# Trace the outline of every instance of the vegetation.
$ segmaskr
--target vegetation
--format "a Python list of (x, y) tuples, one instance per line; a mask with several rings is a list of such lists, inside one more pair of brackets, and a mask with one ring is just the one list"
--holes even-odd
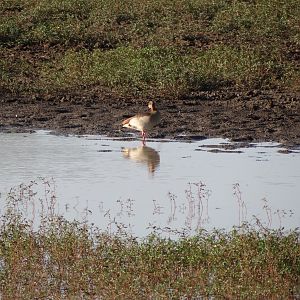
[(0, 235), (0, 294), (5, 299), (170, 299), (214, 298), (247, 299), (286, 299), (300, 296), (300, 235), (299, 230), (284, 232), (283, 229), (273, 230), (262, 227), (252, 227), (246, 224), (229, 232), (218, 230), (208, 232), (202, 229), (194, 236), (182, 235), (178, 234), (177, 239), (165, 238), (156, 231), (143, 239), (130, 236), (121, 225), (115, 235), (84, 222), (70, 222), (55, 213), (55, 197), (45, 183), (45, 199), (40, 199), (42, 206), (39, 224), (35, 224), (21, 208), (32, 207), (30, 202), (35, 196), (30, 185), (19, 190), (12, 190), (7, 199), (7, 208), (1, 220)]
[(3, 0), (0, 4), (0, 88), (6, 92), (19, 94), (24, 93), (39, 94), (86, 89), (95, 86), (124, 95), (169, 95), (176, 96), (185, 95), (202, 90), (211, 90), (232, 86), (244, 88), (280, 88), (297, 89), (299, 85), (299, 62), (297, 58), (300, 42), (300, 34), (298, 18), (300, 11), (298, 0), (283, 1), (279, 0), (238, 1), (226, 0), (167, 0), (159, 1), (141, 0), (137, 1), (101, 0)]

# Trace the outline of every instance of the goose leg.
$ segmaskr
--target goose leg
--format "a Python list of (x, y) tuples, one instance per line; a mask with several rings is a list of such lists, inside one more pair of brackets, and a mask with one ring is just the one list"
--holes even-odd
[(144, 146), (145, 144), (146, 134), (143, 130), (142, 132), (142, 142)]

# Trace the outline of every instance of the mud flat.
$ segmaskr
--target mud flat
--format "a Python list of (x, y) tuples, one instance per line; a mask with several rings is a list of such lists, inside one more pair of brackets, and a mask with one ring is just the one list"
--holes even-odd
[[(300, 94), (269, 91), (248, 91), (240, 92), (228, 90), (222, 90), (213, 92), (201, 92), (196, 95), (178, 99), (155, 99), (162, 113), (162, 121), (159, 127), (152, 132), (151, 136), (156, 138), (163, 137), (171, 138), (196, 139), (208, 137), (220, 137), (229, 138), (235, 141), (251, 142), (264, 141), (275, 141), (289, 147), (295, 147), (300, 144)], [(121, 129), (120, 123), (122, 119), (146, 108), (146, 100), (130, 98), (117, 98), (110, 94), (104, 95), (95, 91), (85, 91), (79, 94), (58, 95), (39, 99), (30, 99), (26, 97), (18, 97), (10, 95), (2, 96), (0, 101), (0, 131), (25, 131), (37, 129), (49, 129), (61, 134), (105, 134), (111, 136), (126, 136), (130, 132)]]

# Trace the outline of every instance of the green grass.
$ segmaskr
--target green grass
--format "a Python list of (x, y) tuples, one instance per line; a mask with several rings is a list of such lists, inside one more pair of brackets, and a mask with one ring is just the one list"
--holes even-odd
[(43, 1), (25, 0), (3, 0), (0, 5), (0, 62), (1, 86), (4, 90), (16, 93), (54, 93), (60, 90), (66, 91), (94, 85), (102, 86), (124, 95), (165, 95), (180, 96), (204, 89), (217, 89), (228, 86), (235, 86), (245, 88), (279, 88), (298, 89), (299, 63), (296, 57), (300, 42), (298, 17), (300, 13), (298, 1), (294, 0), (227, 1), (223, 0), (212, 1), (202, 0), (125, 1), (67, 0), (62, 1), (52, 0)]
[(2, 221), (0, 235), (0, 287), (2, 296), (6, 299), (60, 298), (91, 299), (102, 297), (106, 299), (133, 299), (150, 298), (163, 299), (201, 296), (222, 298), (226, 297), (243, 299), (276, 298), (289, 298), (299, 292), (300, 261), (299, 232), (284, 233), (280, 231), (266, 230), (259, 232), (246, 226), (239, 230), (206, 232), (201, 230), (196, 236), (169, 240), (153, 234), (142, 240), (122, 234), (110, 235), (96, 228), (74, 222), (69, 222), (60, 217), (45, 221), (35, 232), (27, 221), (15, 215), (6, 215)]
[[(27, 186), (21, 184), (20, 189), (12, 189), (7, 198), (6, 209), (1, 219), (0, 236), (0, 294), (5, 299), (142, 299), (153, 299), (207, 298), (212, 297), (218, 299), (228, 298), (235, 299), (287, 299), (299, 296), (300, 290), (300, 230), (288, 231), (267, 229), (261, 225), (255, 227), (248, 224), (235, 228), (230, 231), (219, 230), (207, 231), (201, 229), (193, 236), (179, 234), (175, 239), (165, 238), (155, 230), (145, 238), (138, 238), (131, 235), (118, 223), (119, 230), (114, 234), (83, 222), (70, 222), (55, 213), (56, 198), (48, 181), (43, 181), (45, 195), (43, 199), (34, 193), (36, 183), (32, 182)], [(38, 224), (25, 212), (29, 209), (38, 212), (33, 203), (35, 198), (39, 199), (41, 206)]]
[(37, 92), (84, 89), (90, 86), (98, 85), (124, 95), (155, 96), (166, 95), (175, 97), (197, 91), (204, 90), (211, 90), (230, 85), (251, 88), (273, 87), (280, 77), (281, 84), (286, 83), (291, 79), (288, 75), (294, 71), (285, 64), (277, 64), (274, 57), (268, 57), (256, 50), (244, 49), (237, 50), (233, 47), (224, 45), (218, 45), (210, 49), (193, 54), (181, 54), (177, 49), (156, 47), (146, 48), (120, 47), (107, 51), (96, 49), (92, 51), (84, 50), (76, 51), (71, 49), (59, 54), (52, 60), (33, 65), (25, 58), (16, 59), (10, 64), (3, 60), (2, 79), (5, 87), (17, 93), (22, 91), (31, 92)]

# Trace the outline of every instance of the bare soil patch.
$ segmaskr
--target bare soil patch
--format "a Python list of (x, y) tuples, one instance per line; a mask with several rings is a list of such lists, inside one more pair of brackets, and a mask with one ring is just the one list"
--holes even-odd
[[(191, 96), (174, 99), (155, 99), (162, 114), (162, 120), (160, 124), (149, 136), (157, 138), (174, 138), (199, 139), (199, 137), (222, 137), (229, 138), (235, 141), (251, 142), (258, 141), (274, 141), (279, 142), (290, 148), (300, 144), (300, 99), (299, 94), (279, 91), (262, 91), (258, 90), (240, 91), (226, 89), (212, 92), (204, 91)], [(51, 96), (40, 96), (36, 97), (16, 96), (5, 94), (0, 98), (0, 131), (23, 131), (39, 129), (50, 129), (59, 134), (104, 134), (110, 136), (127, 136), (130, 131), (121, 128), (120, 124), (123, 119), (136, 113), (147, 109), (147, 101), (133, 98), (123, 98), (95, 89), (88, 91), (75, 92)]]

